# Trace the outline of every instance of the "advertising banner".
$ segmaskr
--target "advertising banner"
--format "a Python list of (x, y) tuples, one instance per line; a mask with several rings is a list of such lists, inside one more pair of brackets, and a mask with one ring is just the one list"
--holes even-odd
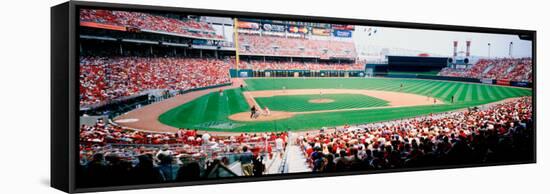
[(285, 26), (281, 25), (269, 24), (265, 23), (267, 24), (263, 24), (262, 26), (265, 31), (284, 32), (285, 30)]
[(493, 79), (487, 78), (483, 78), (479, 80), (481, 81), (479, 82), (486, 84), (493, 84)]
[(333, 33), (334, 36), (337, 37), (341, 37), (348, 38), (352, 37), (352, 31), (346, 30), (334, 30)]
[(514, 86), (523, 87), (531, 87), (531, 84), (529, 82), (525, 82), (515, 81), (514, 82), (510, 82), (510, 85)]
[(314, 35), (325, 36), (330, 36), (331, 30), (329, 29), (317, 28), (313, 28), (312, 30), (312, 34)]
[(254, 29), (258, 29), (259, 28), (259, 24), (254, 22), (245, 22), (239, 21), (238, 24), (238, 28)]
[(305, 27), (290, 26), (288, 29), (289, 32), (294, 33), (301, 33), (305, 34), (308, 33), (308, 29)]
[(497, 80), (496, 83), (498, 85), (504, 85), (509, 86), (510, 84), (510, 80)]

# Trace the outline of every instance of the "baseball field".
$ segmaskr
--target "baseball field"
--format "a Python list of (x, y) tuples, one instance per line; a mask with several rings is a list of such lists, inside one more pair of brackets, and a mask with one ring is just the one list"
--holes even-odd
[[(450, 111), (504, 100), (510, 98), (532, 95), (532, 91), (528, 89), (469, 83), (414, 79), (358, 78), (266, 78), (262, 79), (245, 79), (245, 87), (210, 92), (195, 99), (175, 107), (161, 114), (158, 119), (162, 124), (177, 128), (189, 128), (214, 131), (237, 132), (251, 132), (316, 129), (327, 127), (392, 120)], [(256, 106), (262, 110), (257, 118), (250, 118), (250, 106)], [(265, 111), (264, 107), (268, 107), (269, 111)]]

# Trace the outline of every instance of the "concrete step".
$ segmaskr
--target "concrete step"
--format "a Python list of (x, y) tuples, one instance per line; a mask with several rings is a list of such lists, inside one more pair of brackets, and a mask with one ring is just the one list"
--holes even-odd
[(290, 145), (288, 148), (288, 160), (287, 158), (288, 166), (288, 173), (309, 172), (311, 172), (311, 170), (308, 166), (306, 162), (306, 159), (304, 155), (299, 146), (295, 145)]

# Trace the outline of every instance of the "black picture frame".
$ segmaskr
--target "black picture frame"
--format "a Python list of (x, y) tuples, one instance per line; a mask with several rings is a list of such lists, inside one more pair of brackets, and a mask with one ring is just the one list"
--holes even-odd
[[(536, 31), (529, 30), (492, 28), (450, 25), (415, 23), (327, 17), (295, 15), (217, 10), (157, 6), (76, 1), (70, 1), (51, 7), (51, 155), (51, 186), (67, 193), (135, 189), (229, 183), (278, 180), (288, 179), (326, 177), (371, 174), (394, 172), (401, 172), (489, 166), (536, 163), (536, 133), (537, 129), (536, 106)], [(298, 173), (262, 176), (263, 177), (242, 177), (226, 179), (205, 180), (186, 182), (138, 185), (115, 186), (92, 188), (77, 188), (75, 182), (75, 167), (78, 163), (79, 158), (77, 146), (79, 122), (78, 117), (79, 97), (78, 82), (79, 67), (78, 54), (78, 12), (79, 8), (92, 8), (111, 9), (131, 11), (153, 11), (227, 17), (247, 17), (280, 20), (293, 20), (324, 23), (359, 25), (386, 27), (418, 29), (469, 32), (505, 34), (513, 34), (532, 39), (533, 81), (533, 109), (535, 133), (533, 148), (533, 160), (529, 161), (483, 164), (440, 166), (432, 167), (380, 170), (373, 172), (343, 172), (318, 174), (310, 173)]]

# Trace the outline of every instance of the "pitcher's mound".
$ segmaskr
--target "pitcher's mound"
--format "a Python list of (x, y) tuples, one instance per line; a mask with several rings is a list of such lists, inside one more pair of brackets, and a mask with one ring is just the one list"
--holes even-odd
[(250, 112), (243, 112), (234, 114), (229, 116), (228, 118), (235, 121), (253, 122), (260, 121), (268, 121), (285, 119), (290, 118), (294, 116), (294, 114), (290, 112), (276, 111), (271, 111), (269, 115), (261, 114), (256, 118), (250, 118)]
[(333, 101), (335, 100), (326, 98), (322, 98), (320, 99), (314, 99), (307, 101), (310, 103), (328, 103), (335, 102)]

